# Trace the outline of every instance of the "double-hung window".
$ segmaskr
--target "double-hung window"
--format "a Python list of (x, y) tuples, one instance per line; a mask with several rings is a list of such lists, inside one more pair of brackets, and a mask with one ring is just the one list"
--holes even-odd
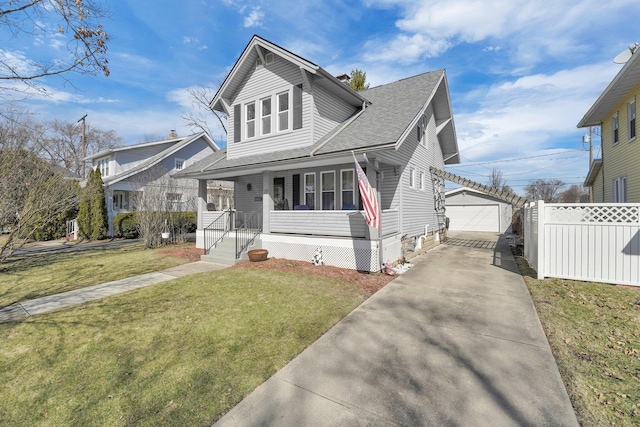
[(304, 178), (304, 191), (305, 205), (311, 210), (315, 209), (315, 193), (316, 189), (315, 182), (315, 173), (305, 173)]
[(412, 167), (410, 167), (409, 172), (409, 185), (411, 188), (415, 188), (415, 169)]
[(107, 159), (102, 159), (98, 161), (97, 169), (99, 170), (102, 177), (106, 177), (109, 176), (109, 164), (110, 158), (105, 158)]
[(611, 120), (612, 132), (612, 145), (616, 145), (619, 141), (619, 122), (618, 113), (615, 113), (612, 118)]
[(613, 180), (612, 189), (612, 203), (626, 203), (626, 177), (618, 177)]
[(417, 129), (417, 136), (419, 144), (423, 145), (423, 146), (427, 147), (427, 141), (426, 143), (427, 137), (426, 138), (427, 121), (426, 116), (422, 115), (419, 120), (418, 122)]
[(322, 199), (322, 210), (335, 210), (335, 192), (336, 188), (335, 181), (335, 173), (333, 170), (328, 172), (321, 172)]
[(628, 140), (630, 141), (636, 137), (636, 98), (634, 97), (628, 102), (627, 106), (628, 128)]
[(261, 134), (266, 135), (271, 133), (271, 98), (265, 98), (261, 100)]
[(418, 175), (418, 180), (419, 178), (418, 184), (418, 188), (421, 190), (425, 189), (424, 188), (423, 182), (424, 180), (424, 175), (422, 171), (420, 171)]
[(256, 122), (256, 105), (254, 101), (250, 103), (246, 104), (245, 111), (246, 124), (245, 131), (246, 138), (251, 138), (255, 137), (256, 133), (256, 128), (255, 130)]
[(277, 113), (278, 131), (284, 131), (289, 129), (289, 109), (290, 111), (289, 102), (289, 91), (277, 94), (277, 102), (278, 108)]
[(354, 201), (355, 199), (355, 173), (353, 169), (341, 170), (341, 206), (343, 210), (354, 210), (356, 209)]

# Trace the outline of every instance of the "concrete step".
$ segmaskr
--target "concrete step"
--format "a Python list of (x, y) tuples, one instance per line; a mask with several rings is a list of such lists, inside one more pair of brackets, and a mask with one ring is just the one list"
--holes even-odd
[(257, 238), (249, 248), (242, 253), (240, 259), (235, 259), (236, 245), (234, 237), (226, 237), (213, 248), (210, 251), (208, 255), (201, 255), (201, 260), (207, 262), (212, 262), (227, 265), (233, 265), (241, 260), (245, 260), (248, 259), (247, 251), (253, 249), (258, 249), (262, 247), (260, 239)]

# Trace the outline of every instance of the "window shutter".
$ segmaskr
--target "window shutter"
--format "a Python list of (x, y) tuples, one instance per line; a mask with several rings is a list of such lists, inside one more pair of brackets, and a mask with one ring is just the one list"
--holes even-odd
[(302, 83), (293, 87), (293, 130), (302, 128)]
[(242, 105), (238, 104), (234, 106), (234, 142), (239, 142), (241, 138), (241, 106)]

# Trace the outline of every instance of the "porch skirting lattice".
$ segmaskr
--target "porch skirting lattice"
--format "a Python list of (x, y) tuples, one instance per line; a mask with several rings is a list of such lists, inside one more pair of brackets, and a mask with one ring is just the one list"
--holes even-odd
[(294, 260), (311, 262), (317, 250), (321, 249), (324, 264), (338, 267), (372, 272), (380, 270), (379, 255), (376, 242), (362, 239), (342, 239), (320, 238), (300, 236), (287, 236), (262, 234), (261, 239), (263, 248), (269, 250), (269, 257), (281, 258)]

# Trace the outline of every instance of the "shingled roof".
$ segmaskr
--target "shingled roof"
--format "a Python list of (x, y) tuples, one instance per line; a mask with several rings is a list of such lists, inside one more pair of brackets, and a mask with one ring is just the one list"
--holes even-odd
[[(414, 127), (423, 109), (434, 96), (445, 75), (445, 70), (437, 70), (375, 87), (359, 93), (371, 103), (366, 108), (361, 109), (311, 146), (232, 158), (226, 158), (226, 150), (219, 151), (177, 173), (176, 177), (192, 177), (203, 173), (228, 172), (233, 170), (279, 162), (308, 159), (354, 151), (365, 151), (387, 147), (392, 148), (401, 141), (406, 132)], [(457, 147), (458, 143), (451, 141)]]

